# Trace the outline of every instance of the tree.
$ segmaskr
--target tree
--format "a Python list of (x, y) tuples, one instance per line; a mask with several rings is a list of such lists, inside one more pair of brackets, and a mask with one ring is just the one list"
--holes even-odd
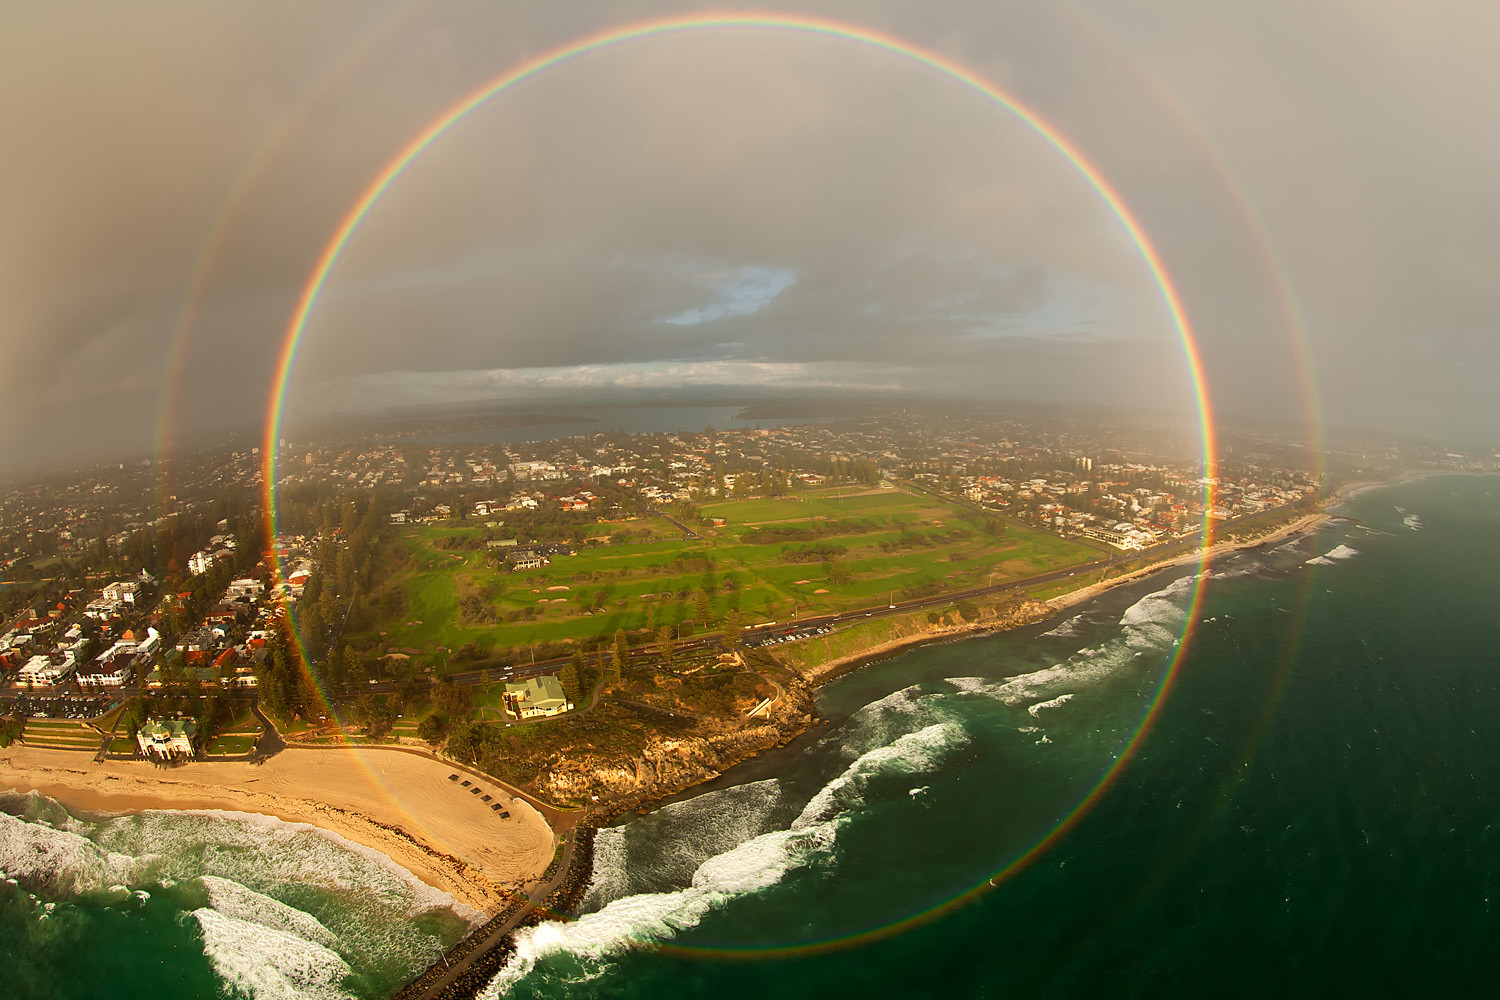
[(451, 718), (461, 721), (467, 720), (472, 708), (472, 688), (466, 685), (456, 684), (444, 677), (433, 689), (433, 701), (436, 712), (440, 712)]
[(700, 626), (705, 626), (711, 618), (711, 607), (709, 595), (705, 590), (700, 588), (695, 594), (694, 603), (695, 618)]
[(621, 683), (623, 670), (628, 654), (628, 641), (624, 629), (618, 629), (615, 634), (609, 665), (606, 674), (606, 680), (609, 686), (614, 687)]
[(671, 665), (675, 651), (675, 636), (674, 629), (669, 625), (664, 625), (657, 631), (657, 637), (663, 662), (667, 665)]
[(435, 711), (420, 722), (416, 730), (419, 738), (435, 746), (442, 738), (448, 727), (448, 720), (441, 712)]
[(743, 638), (742, 631), (742, 622), (740, 612), (736, 609), (730, 609), (725, 616), (723, 634), (725, 643), (729, 649), (736, 650), (740, 647)]
[(473, 763), (482, 745), (482, 731), (478, 723), (469, 723), (454, 728), (450, 735), (447, 746), (447, 754), (462, 763)]
[(390, 733), (394, 720), (394, 715), (388, 706), (375, 704), (369, 709), (365, 724), (367, 737), (373, 741), (383, 741)]
[(576, 705), (580, 702), (579, 692), (580, 688), (579, 668), (582, 656), (581, 651), (575, 651), (574, 658), (558, 670), (558, 678), (568, 699)]
[(352, 646), (346, 645), (343, 650), (342, 656), (343, 662), (343, 678), (346, 684), (354, 685), (363, 684), (368, 676), (368, 671), (365, 663)]

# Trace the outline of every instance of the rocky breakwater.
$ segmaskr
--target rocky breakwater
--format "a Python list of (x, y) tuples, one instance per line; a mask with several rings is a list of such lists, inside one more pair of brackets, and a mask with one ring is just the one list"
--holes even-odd
[(817, 717), (812, 687), (797, 681), (785, 688), (769, 718), (740, 726), (703, 721), (694, 733), (656, 736), (635, 759), (623, 762), (584, 752), (561, 761), (538, 782), (539, 792), (553, 800), (589, 802), (592, 818), (599, 819), (635, 809), (719, 776), (727, 769), (769, 749), (782, 746), (813, 725)]

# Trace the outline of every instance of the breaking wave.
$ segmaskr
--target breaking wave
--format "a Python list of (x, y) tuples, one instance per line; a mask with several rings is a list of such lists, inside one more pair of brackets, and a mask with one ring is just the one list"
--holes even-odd
[(205, 953), (216, 972), (226, 983), (259, 1000), (297, 1000), (301, 998), (342, 998), (350, 996), (339, 984), (353, 972), (349, 965), (330, 948), (290, 933), (249, 920), (226, 915), (210, 907), (191, 912), (201, 929)]
[(1068, 619), (1049, 631), (1042, 633), (1042, 637), (1055, 637), (1072, 638), (1079, 634), (1083, 615), (1079, 614)]
[(207, 891), (209, 906), (222, 916), (252, 923), (327, 947), (336, 945), (336, 937), (314, 916), (232, 881), (211, 875), (203, 875), (200, 880)]
[(1148, 653), (1160, 653), (1171, 649), (1178, 641), (1187, 614), (1182, 604), (1200, 578), (1191, 574), (1180, 578), (1163, 588), (1143, 596), (1120, 615), (1120, 634), (1100, 643), (1080, 648), (1063, 662), (998, 681), (980, 677), (957, 677), (944, 679), (961, 693), (990, 697), (1011, 706), (1036, 701), (1028, 710), (1053, 707), (1063, 688), (1073, 689), (1098, 682)]
[(1346, 544), (1340, 544), (1322, 556), (1315, 557), (1306, 561), (1306, 565), (1333, 565), (1338, 561), (1347, 560), (1358, 554), (1358, 550), (1351, 547)]
[(1074, 697), (1073, 693), (1066, 693), (1055, 698), (1036, 703), (1028, 707), (1027, 712), (1034, 718), (1039, 718), (1039, 712), (1043, 709), (1056, 708), (1061, 706)]
[(515, 955), (479, 995), (486, 1000), (498, 998), (545, 959), (568, 963), (569, 982), (574, 985), (604, 971), (601, 960), (642, 942), (667, 939), (698, 924), (709, 912), (737, 898), (774, 886), (792, 871), (811, 864), (831, 853), (841, 827), (851, 819), (851, 811), (864, 804), (868, 786), (879, 775), (913, 775), (937, 767), (949, 749), (966, 742), (961, 726), (943, 722), (900, 737), (889, 744), (864, 753), (816, 794), (788, 828), (761, 833), (701, 862), (686, 885), (673, 891), (622, 896), (572, 922), (549, 922), (517, 932)]
[(942, 721), (948, 717), (941, 707), (942, 695), (922, 691), (922, 684), (913, 684), (865, 705), (813, 746), (814, 750), (835, 747), (848, 758), (854, 758), (872, 749), (883, 746), (923, 725)]
[(420, 968), (446, 940), (455, 939), (477, 914), (424, 883), (383, 855), (313, 827), (250, 814), (213, 811), (155, 811), (113, 816), (74, 815), (59, 803), (37, 793), (0, 795), (0, 871), (41, 895), (66, 900), (83, 896), (103, 905), (141, 904), (157, 895), (169, 900), (201, 933), (205, 957), (228, 988), (256, 997), (345, 996), (339, 985), (352, 972), (369, 984), (399, 979)]
[(589, 913), (625, 896), (675, 887), (688, 882), (703, 863), (766, 831), (782, 805), (780, 783), (773, 778), (710, 792), (669, 804), (630, 825), (602, 830), (597, 834), (594, 849), (594, 874), (580, 909)]
[(947, 751), (968, 741), (961, 727), (953, 723), (939, 723), (901, 737), (889, 745), (867, 752), (836, 778), (823, 787), (808, 803), (792, 824), (792, 830), (805, 829), (834, 817), (863, 802), (864, 787), (875, 774), (915, 774), (929, 769), (942, 759)]

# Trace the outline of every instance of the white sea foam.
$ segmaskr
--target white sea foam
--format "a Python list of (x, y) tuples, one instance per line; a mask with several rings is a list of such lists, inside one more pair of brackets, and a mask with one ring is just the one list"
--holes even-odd
[(386, 876), (376, 888), (387, 902), (401, 902), (411, 916), (437, 909), (449, 909), (476, 927), (486, 919), (483, 914), (457, 901), (452, 895), (430, 886), (385, 854), (345, 838), (334, 832), (303, 823), (295, 823), (261, 815), (219, 810), (167, 813), (168, 818), (187, 815), (236, 820), (253, 839), (267, 837), (275, 843), (297, 834), (310, 835), (335, 846), (338, 850), (317, 852), (318, 868), (314, 873), (303, 859), (291, 858), (291, 867), (280, 880), (325, 881), (329, 886), (345, 891), (369, 887), (372, 874), (369, 866), (348, 863), (346, 855), (357, 855)]
[(1211, 574), (1212, 579), (1220, 581), (1258, 575), (1268, 567), (1256, 559), (1236, 559), (1233, 564), (1216, 566), (1212, 569)]
[(328, 948), (293, 934), (252, 921), (226, 915), (212, 908), (202, 908), (191, 912), (202, 930), (205, 953), (220, 978), (236, 989), (259, 1000), (299, 1000), (303, 998), (343, 998), (351, 995), (339, 986), (352, 970), (340, 956)]
[[(531, 970), (541, 958), (565, 952), (579, 959), (599, 959), (627, 948), (640, 941), (667, 938), (698, 923), (712, 909), (733, 898), (777, 884), (791, 869), (805, 865), (832, 848), (837, 820), (802, 830), (781, 830), (763, 834), (707, 862), (694, 874), (691, 886), (677, 891), (631, 895), (618, 899), (601, 909), (568, 923), (548, 922), (521, 931), (516, 935), (516, 953), (479, 996), (495, 999)], [(585, 966), (583, 978), (591, 978), (599, 970)]]
[(1191, 575), (1180, 578), (1163, 588), (1143, 596), (1123, 612), (1120, 618), (1121, 634), (1097, 644), (1080, 648), (1064, 662), (998, 681), (980, 677), (944, 678), (962, 693), (990, 697), (1009, 705), (1019, 705), (1034, 700), (1041, 702), (1031, 708), (1051, 707), (1047, 700), (1058, 697), (1061, 688), (1075, 689), (1102, 680), (1146, 653), (1167, 651), (1174, 647), (1186, 618), (1186, 611), (1180, 602), (1190, 594), (1200, 577)]
[(144, 859), (104, 849), (80, 834), (22, 820), (5, 813), (0, 813), (0, 865), (9, 873), (32, 882), (45, 882), (56, 892), (75, 894), (104, 890), (111, 886), (127, 886), (138, 881), (150, 867), (153, 859)]
[(863, 802), (863, 791), (871, 777), (880, 773), (916, 774), (934, 767), (950, 749), (968, 742), (962, 727), (954, 723), (938, 723), (901, 737), (891, 744), (865, 753), (836, 778), (823, 787), (808, 803), (792, 824), (792, 830), (805, 829), (834, 817)]
[(1073, 637), (1078, 634), (1081, 621), (1084, 616), (1080, 614), (1066, 620), (1051, 630), (1042, 634), (1043, 637)]
[(1333, 565), (1338, 561), (1347, 560), (1358, 554), (1358, 550), (1351, 547), (1346, 544), (1340, 544), (1322, 556), (1315, 557), (1306, 561), (1307, 565)]
[(421, 880), (386, 855), (310, 824), (290, 822), (257, 814), (223, 810), (145, 811), (92, 824), (73, 821), (101, 846), (132, 855), (158, 851), (152, 877), (195, 877), (206, 869), (242, 883), (310, 884), (345, 897), (370, 896), (410, 917), (437, 909), (448, 909), (473, 925), (483, 920), (483, 915)]
[(1403, 519), (1403, 523), (1412, 530), (1420, 530), (1423, 525), (1421, 518), (1415, 514), (1409, 514)]
[(781, 805), (780, 782), (774, 778), (713, 791), (668, 805), (624, 828), (602, 832), (595, 844), (595, 874), (582, 906), (583, 911), (595, 910), (622, 896), (651, 892), (688, 883), (699, 867), (711, 858), (726, 852), (770, 829), (771, 816)]
[(941, 696), (923, 692), (920, 684), (915, 684), (891, 693), (862, 707), (815, 745), (814, 751), (832, 746), (851, 759), (871, 749), (886, 745), (904, 733), (910, 732), (924, 723), (933, 723), (947, 717), (940, 706)]
[(1047, 709), (1060, 707), (1075, 696), (1071, 693), (1067, 693), (1057, 697), (1030, 705), (1027, 710), (1030, 715), (1034, 718), (1039, 718), (1039, 714), (1042, 709)]
[[(441, 907), (471, 921), (480, 915), (420, 882), (385, 856), (313, 827), (249, 814), (215, 811), (184, 812), (154, 811), (103, 818), (70, 814), (59, 803), (41, 796), (9, 796), (0, 815), (0, 866), (32, 885), (47, 884), (49, 894), (107, 894), (141, 905), (158, 886), (187, 896), (177, 902), (305, 941), (308, 945), (340, 951), (361, 967), (414, 968), (433, 954), (433, 925), (410, 920)], [(299, 898), (310, 889), (317, 914), (305, 913), (275, 899), (288, 886), (297, 886)]]
[(208, 893), (210, 907), (222, 915), (253, 923), (331, 948), (336, 945), (336, 938), (316, 917), (230, 880), (211, 875), (203, 875), (201, 881)]
[(816, 794), (789, 828), (765, 832), (701, 863), (686, 887), (672, 892), (644, 893), (622, 897), (572, 922), (547, 922), (516, 934), (516, 954), (479, 995), (483, 1000), (496, 1000), (543, 958), (567, 953), (579, 964), (569, 975), (574, 984), (599, 974), (598, 960), (643, 941), (666, 939), (699, 923), (707, 913), (733, 899), (777, 884), (790, 872), (830, 853), (840, 828), (849, 819), (848, 810), (863, 801), (863, 791), (877, 773), (909, 775), (931, 769), (940, 762), (946, 750), (967, 741), (960, 726), (946, 722), (904, 735), (889, 745), (864, 753)]
[(627, 865), (628, 856), (625, 830), (617, 827), (597, 830), (593, 847), (593, 871), (590, 883), (579, 908), (585, 912), (597, 909), (605, 904), (628, 894), (629, 876)]

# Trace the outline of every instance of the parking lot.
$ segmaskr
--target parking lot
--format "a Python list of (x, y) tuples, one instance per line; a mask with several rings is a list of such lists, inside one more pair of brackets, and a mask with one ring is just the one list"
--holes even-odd
[(12, 715), (18, 706), (24, 716), (34, 718), (83, 719), (95, 718), (107, 712), (113, 701), (108, 695), (78, 695), (40, 696), (31, 694), (0, 698), (0, 715)]
[(744, 640), (743, 646), (751, 648), (773, 645), (800, 640), (827, 633), (832, 631), (832, 626), (826, 625), (815, 626), (793, 629), (772, 634), (748, 637)]

